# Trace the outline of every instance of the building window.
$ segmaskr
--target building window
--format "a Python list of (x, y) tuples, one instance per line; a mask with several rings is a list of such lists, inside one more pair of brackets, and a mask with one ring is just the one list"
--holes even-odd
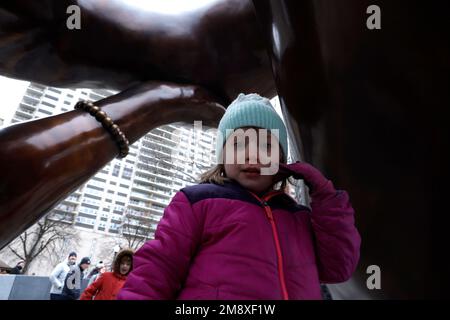
[(55, 108), (55, 105), (49, 103), (45, 101), (42, 101), (41, 104), (47, 106), (52, 107), (50, 108)]
[(58, 98), (45, 94), (44, 97), (48, 98), (55, 101), (58, 101)]
[(124, 207), (119, 205), (116, 205), (114, 208), (114, 213), (122, 213), (124, 211)]
[(164, 210), (165, 208), (165, 207), (155, 204), (153, 204), (152, 207), (153, 207), (160, 210)]
[(80, 225), (88, 228), (93, 229), (93, 225), (95, 224), (95, 220), (87, 218), (81, 217), (78, 216), (76, 219), (76, 225)]
[(84, 200), (83, 198), (83, 204), (80, 206), (79, 211), (82, 212), (92, 214), (96, 214), (97, 210), (96, 210), (85, 206), (91, 204), (97, 206), (98, 206), (97, 201), (85, 198)]
[[(103, 192), (105, 190), (101, 187), (103, 187), (103, 184), (99, 182), (94, 181), (90, 181), (88, 185), (87, 183), (86, 189), (88, 189), (88, 188)], [(91, 190), (88, 190), (94, 193), (96, 193)]]
[(128, 167), (124, 168), (122, 176), (122, 178), (129, 180), (131, 179), (132, 173), (132, 169), (130, 168), (126, 168)]
[(120, 166), (116, 164), (113, 169), (113, 171), (112, 175), (116, 177), (117, 177), (119, 176)]
[(53, 114), (52, 113), (46, 110), (40, 109), (38, 109), (38, 112), (49, 115)]
[(98, 177), (94, 177), (90, 179), (93, 180), (101, 182), (106, 182), (106, 180)]
[(77, 222), (79, 222), (87, 224), (91, 224), (91, 225), (95, 224), (95, 219), (94, 219), (83, 217), (78, 216), (76, 219)]
[(102, 192), (95, 189), (93, 189), (88, 187), (86, 188), (85, 189), (85, 197), (90, 197), (95, 199), (99, 199), (101, 198)]
[(62, 92), (60, 90), (50, 87), (48, 87), (48, 90), (56, 93), (61, 94)]

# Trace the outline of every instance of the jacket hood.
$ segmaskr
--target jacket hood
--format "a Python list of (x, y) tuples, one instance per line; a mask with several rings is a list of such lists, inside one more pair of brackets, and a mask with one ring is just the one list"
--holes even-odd
[(133, 259), (134, 251), (130, 249), (123, 249), (125, 250), (121, 250), (116, 256), (113, 263), (113, 271), (115, 274), (120, 275), (120, 262), (122, 258), (126, 256), (130, 257), (131, 261), (131, 267), (128, 273), (129, 274), (133, 268)]

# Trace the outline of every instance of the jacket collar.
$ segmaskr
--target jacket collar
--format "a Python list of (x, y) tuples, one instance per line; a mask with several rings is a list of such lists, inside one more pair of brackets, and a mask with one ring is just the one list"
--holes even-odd
[(229, 187), (239, 189), (248, 193), (250, 196), (255, 198), (255, 194), (260, 200), (264, 200), (268, 201), (269, 199), (277, 197), (281, 195), (285, 194), (285, 192), (277, 190), (269, 190), (269, 191), (262, 194), (257, 194), (250, 191), (241, 185), (235, 180), (231, 179), (224, 182), (226, 183)]
[(123, 275), (119, 273), (113, 272), (112, 272), (115, 277), (119, 279), (126, 279), (127, 277), (127, 275)]

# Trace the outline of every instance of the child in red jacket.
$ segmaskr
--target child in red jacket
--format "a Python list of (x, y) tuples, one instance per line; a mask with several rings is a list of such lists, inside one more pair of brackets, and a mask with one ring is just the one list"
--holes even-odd
[(79, 300), (115, 300), (117, 295), (123, 286), (127, 276), (131, 271), (133, 267), (132, 263), (134, 251), (130, 250), (122, 250), (117, 255), (113, 263), (113, 272), (105, 272), (89, 286), (85, 290)]

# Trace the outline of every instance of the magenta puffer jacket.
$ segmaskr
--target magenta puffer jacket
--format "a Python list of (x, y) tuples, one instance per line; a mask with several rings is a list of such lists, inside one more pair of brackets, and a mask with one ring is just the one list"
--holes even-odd
[(210, 300), (217, 299), (230, 300), (249, 299), (253, 300), (302, 299), (321, 299), (320, 283), (337, 283), (349, 280), (356, 267), (359, 259), (360, 237), (354, 225), (354, 213), (346, 191), (338, 191), (315, 200), (311, 205), (313, 210), (300, 205), (284, 192), (272, 192), (259, 199), (234, 181), (221, 185), (205, 183), (184, 188), (175, 195), (166, 209), (155, 234), (155, 239), (147, 242), (134, 255), (134, 267), (119, 295), (118, 299), (199, 299)]

